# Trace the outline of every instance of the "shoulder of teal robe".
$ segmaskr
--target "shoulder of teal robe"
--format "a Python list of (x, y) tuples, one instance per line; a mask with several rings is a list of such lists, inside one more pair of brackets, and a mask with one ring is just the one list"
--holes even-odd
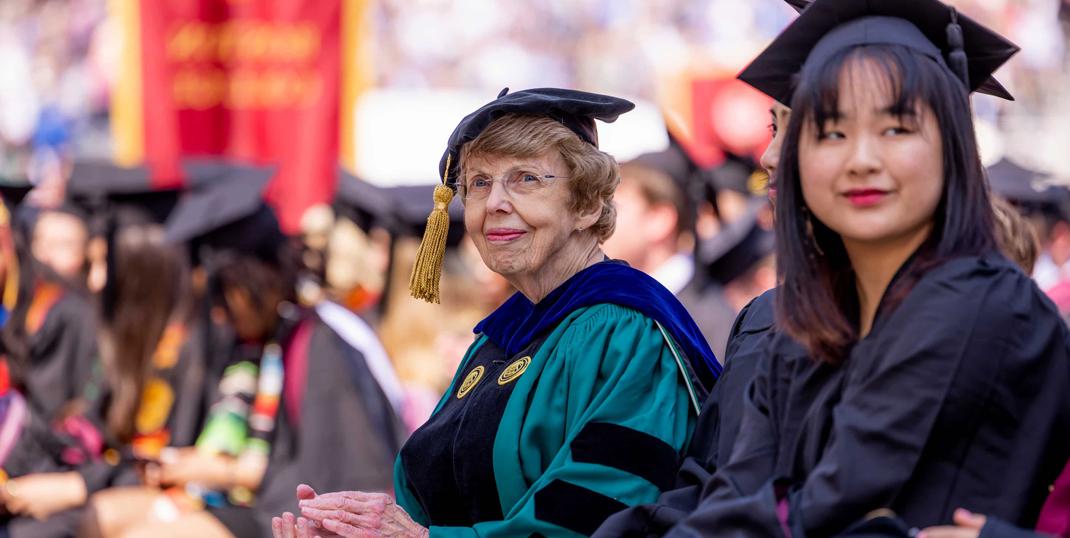
[[(671, 486), (680, 454), (685, 450), (696, 419), (689, 388), (675, 352), (665, 334), (653, 320), (633, 310), (616, 305), (602, 304), (576, 310), (555, 327), (535, 354), (525, 372), (510, 381), (516, 383), (495, 438), (493, 457), (487, 468), (494, 473), (505, 519), (478, 523), (473, 527), (431, 527), (432, 536), (492, 536), (589, 534), (610, 514), (627, 506), (654, 501), (661, 490)], [(400, 459), (395, 471), (395, 486), (398, 502), (418, 522), (428, 525), (427, 518), (408, 490)], [(481, 337), (466, 354), (465, 363), (482, 341)], [(444, 398), (452, 394), (459, 379), (455, 378)]]

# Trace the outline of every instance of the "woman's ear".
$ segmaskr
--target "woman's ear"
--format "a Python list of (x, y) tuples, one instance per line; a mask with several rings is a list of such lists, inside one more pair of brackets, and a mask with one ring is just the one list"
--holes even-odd
[(576, 231), (582, 231), (588, 229), (595, 225), (601, 217), (603, 210), (603, 206), (600, 202), (599, 204), (591, 204), (595, 207), (579, 210), (576, 221)]

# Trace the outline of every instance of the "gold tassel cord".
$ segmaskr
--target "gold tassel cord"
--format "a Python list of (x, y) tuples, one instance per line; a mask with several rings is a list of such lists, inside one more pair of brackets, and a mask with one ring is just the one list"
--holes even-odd
[(434, 189), (434, 208), (428, 218), (427, 223), (410, 278), (410, 292), (413, 297), (437, 304), (440, 303), (440, 282), (449, 226), (448, 207), (454, 194), (447, 182), (450, 166), (450, 159), (448, 155), (443, 182)]
[(4, 245), (3, 262), (6, 266), (6, 275), (2, 299), (3, 307), (10, 313), (15, 307), (18, 299), (19, 273), (19, 268), (17, 260), (15, 256), (14, 245), (10, 235), (14, 231), (10, 230), (12, 218), (6, 207), (0, 201), (0, 228), (9, 228), (0, 232), (8, 235), (3, 240)]

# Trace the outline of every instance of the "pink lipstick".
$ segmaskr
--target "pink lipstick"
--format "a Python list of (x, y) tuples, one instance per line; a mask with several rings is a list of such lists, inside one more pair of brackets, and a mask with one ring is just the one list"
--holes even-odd
[(489, 242), (509, 242), (517, 239), (527, 233), (523, 230), (508, 228), (493, 228), (485, 232), (485, 236)]

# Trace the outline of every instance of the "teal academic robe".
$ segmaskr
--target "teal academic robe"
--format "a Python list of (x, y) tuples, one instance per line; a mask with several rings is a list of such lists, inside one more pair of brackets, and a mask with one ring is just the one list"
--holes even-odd
[(430, 528), (431, 536), (566, 536), (591, 534), (608, 515), (627, 506), (654, 501), (661, 490), (671, 487), (680, 456), (686, 448), (696, 420), (699, 401), (683, 366), (687, 359), (662, 326), (637, 311), (608, 303), (577, 309), (521, 352), (511, 356), (481, 334), (470, 348), (451, 385), (428, 422), (416, 432), (402, 450), (394, 470), (397, 502), (418, 522)]

